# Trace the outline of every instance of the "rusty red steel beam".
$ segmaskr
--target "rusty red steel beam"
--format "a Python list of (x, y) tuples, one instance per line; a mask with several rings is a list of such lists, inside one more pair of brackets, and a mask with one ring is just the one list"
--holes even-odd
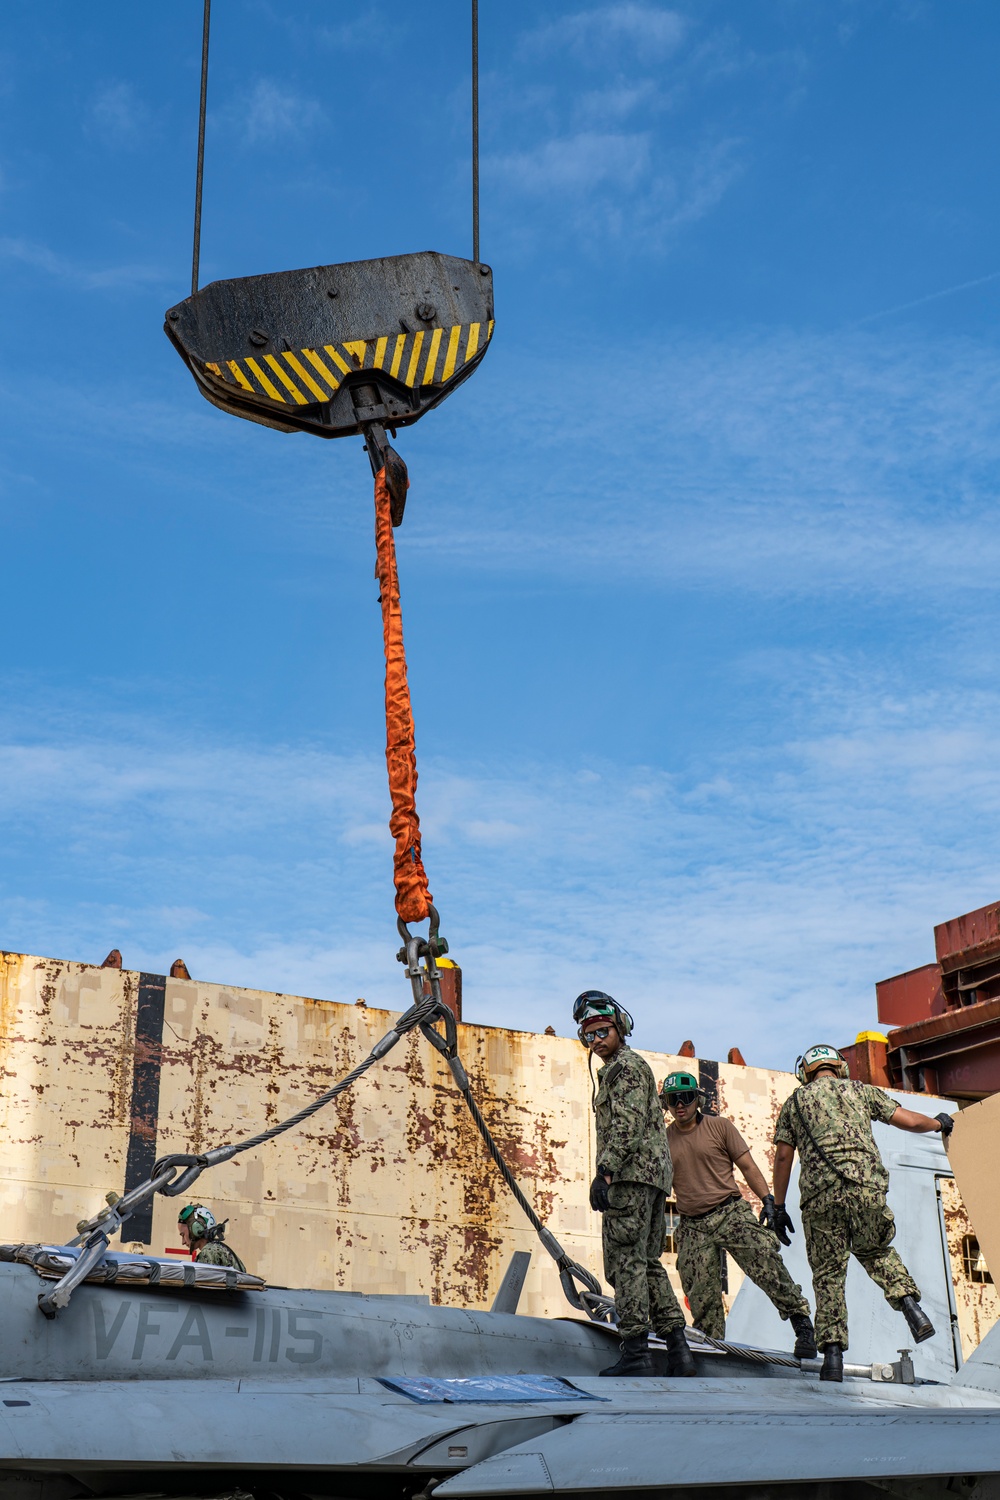
[(943, 972), (950, 973), (959, 968), (971, 967), (992, 957), (1000, 956), (1000, 902), (991, 904), (937, 925), (934, 930), (936, 955)]
[(890, 1030), (888, 1039), (891, 1051), (903, 1047), (909, 1048), (945, 1034), (971, 1032), (1000, 1018), (1000, 999), (981, 1002), (975, 1005), (950, 1010), (940, 1015)]

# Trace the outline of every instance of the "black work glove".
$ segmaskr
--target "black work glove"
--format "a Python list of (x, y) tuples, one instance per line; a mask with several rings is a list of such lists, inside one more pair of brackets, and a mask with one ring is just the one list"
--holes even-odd
[(787, 1247), (792, 1243), (788, 1237), (788, 1233), (794, 1233), (794, 1226), (788, 1213), (783, 1205), (776, 1205), (772, 1194), (768, 1194), (762, 1201), (762, 1206), (758, 1221), (765, 1227), (773, 1231), (780, 1242)]
[(607, 1211), (610, 1207), (609, 1185), (602, 1174), (598, 1174), (593, 1180), (590, 1188), (589, 1197), (590, 1205), (593, 1210), (600, 1213)]
[(939, 1122), (941, 1129), (941, 1136), (946, 1143), (954, 1127), (954, 1122), (953, 1117), (949, 1114), (942, 1112), (933, 1117)]

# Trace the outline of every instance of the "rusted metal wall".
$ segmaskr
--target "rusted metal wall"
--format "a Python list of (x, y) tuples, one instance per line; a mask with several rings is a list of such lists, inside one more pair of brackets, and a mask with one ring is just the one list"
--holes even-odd
[[(337, 1003), (18, 955), (5, 953), (0, 971), (0, 1192), (4, 1240), (65, 1241), (78, 1219), (97, 1210), (107, 1189), (122, 1189), (128, 1166), (176, 1150), (201, 1150), (251, 1133), (286, 1116), (349, 1070), (391, 1025), (396, 1013)], [(521, 1308), (540, 1315), (567, 1311), (554, 1270), (492, 1167), (442, 1060), (418, 1034), (407, 1038), (351, 1091), (293, 1133), (205, 1174), (198, 1195), (230, 1222), (229, 1238), (251, 1268), (279, 1285), (430, 1294), (431, 1301), (473, 1307), (489, 1305), (513, 1249), (534, 1252)], [(577, 1040), (462, 1023), (459, 1046), (484, 1114), (527, 1194), (574, 1258), (600, 1272), (600, 1222), (586, 1202), (594, 1161), (587, 1059)], [(701, 1074), (716, 1078), (719, 1108), (734, 1119), (766, 1174), (771, 1171), (773, 1119), (795, 1083), (791, 1075), (736, 1064), (699, 1062)], [(157, 1253), (177, 1249), (176, 1200), (156, 1199), (148, 1245)], [(976, 1286), (963, 1322), (980, 1334), (995, 1315), (993, 1287)], [(691, 1059), (643, 1051), (658, 1079)], [(730, 1260), (730, 1302), (742, 1278)], [(952, 1209), (958, 1245), (962, 1210), (956, 1196)]]
[(0, 960), (0, 1192), (5, 1239), (61, 1238), (72, 1232), (83, 1207), (93, 1202), (95, 1188), (110, 1187), (123, 1181), (129, 1137), (134, 1048), (135, 974), (2, 952)]
[(984, 1282), (976, 1278), (989, 1273), (982, 1258), (970, 1264), (967, 1250), (976, 1246), (973, 1228), (954, 1179), (942, 1179), (941, 1192), (949, 1253), (951, 1261), (963, 1355), (967, 1357), (994, 1324), (1000, 1314), (1000, 1300), (992, 1280)]

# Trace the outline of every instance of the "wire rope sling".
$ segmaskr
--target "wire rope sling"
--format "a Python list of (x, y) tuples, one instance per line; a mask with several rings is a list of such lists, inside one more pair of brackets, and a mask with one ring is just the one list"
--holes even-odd
[[(199, 289), (200, 250), (211, 0), (204, 0), (191, 295), (166, 313), (165, 330), (207, 400), (223, 411), (283, 432), (307, 432), (325, 438), (363, 436), (374, 478), (376, 546), (385, 653), (386, 759), (392, 806), (397, 925), (404, 944), (397, 954), (411, 983), (413, 1004), (353, 1071), (288, 1119), (251, 1137), (197, 1154), (173, 1154), (155, 1163), (151, 1176), (79, 1226), (77, 1260), (53, 1289), (39, 1297), (40, 1308), (50, 1318), (66, 1305), (75, 1286), (94, 1274), (114, 1233), (157, 1192), (171, 1197), (186, 1193), (203, 1171), (292, 1129), (351, 1086), (407, 1033), (417, 1028), (445, 1059), (497, 1169), (555, 1263), (569, 1303), (597, 1321), (613, 1321), (614, 1306), (593, 1274), (572, 1260), (533, 1209), (504, 1160), (475, 1099), (458, 1051), (455, 1016), (442, 999), (437, 960), (447, 952), (423, 864), (416, 800), (417, 766), (393, 531), (402, 522), (409, 481), (405, 464), (388, 440), (439, 404), (475, 371), (485, 354), (495, 329), (492, 269), (479, 261), (478, 86), (478, 0), (472, 0), (472, 260), (426, 252), (218, 281)], [(412, 934), (409, 924), (427, 920), (427, 937)]]

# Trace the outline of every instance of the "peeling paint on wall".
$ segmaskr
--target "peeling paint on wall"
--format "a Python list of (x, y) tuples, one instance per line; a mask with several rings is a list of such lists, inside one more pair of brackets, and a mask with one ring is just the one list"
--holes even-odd
[[(514, 1249), (533, 1251), (521, 1310), (541, 1315), (563, 1315), (567, 1308), (553, 1267), (493, 1167), (443, 1059), (418, 1035), (410, 1034), (350, 1092), (291, 1134), (207, 1173), (197, 1187), (220, 1218), (230, 1218), (229, 1239), (250, 1267), (276, 1285), (428, 1294), (433, 1302), (488, 1307)], [(62, 1242), (124, 1182), (132, 1117), (139, 974), (14, 954), (0, 956), (0, 1195), (6, 1240)], [(165, 984), (155, 1136), (157, 1155), (206, 1148), (248, 1135), (292, 1113), (351, 1069), (393, 1023), (396, 1012), (168, 977)], [(575, 1260), (601, 1273), (600, 1218), (589, 1210), (587, 1191), (594, 1169), (589, 1079), (585, 1053), (576, 1040), (460, 1023), (459, 1046), (481, 1108), (524, 1191)], [(724, 1063), (718, 1066), (719, 1109), (733, 1118), (765, 1173), (771, 1172), (773, 1120), (796, 1082), (791, 1075)], [(970, 1349), (998, 1314), (996, 1290), (962, 1276), (961, 1243), (969, 1225), (952, 1183), (944, 1187), (963, 1341)], [(178, 1244), (175, 1200), (158, 1198), (154, 1206), (150, 1247), (159, 1254)], [(686, 1063), (679, 1057), (643, 1051), (657, 1079)], [(742, 1275), (729, 1261), (730, 1304)]]

